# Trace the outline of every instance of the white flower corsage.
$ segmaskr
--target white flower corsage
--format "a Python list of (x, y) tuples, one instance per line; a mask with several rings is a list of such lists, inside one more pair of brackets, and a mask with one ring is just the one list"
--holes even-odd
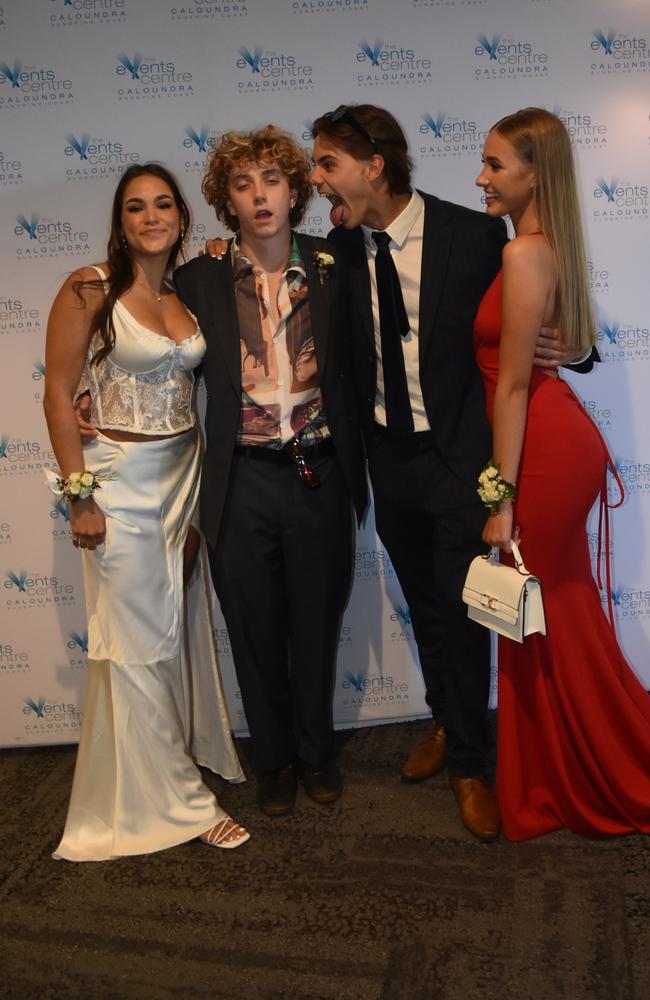
[(515, 500), (517, 492), (516, 485), (506, 481), (501, 477), (499, 468), (492, 457), (479, 476), (479, 487), (477, 491), (480, 498), (492, 514), (498, 513), (500, 503), (504, 500)]
[(53, 492), (62, 496), (67, 500), (72, 502), (89, 498), (94, 491), (101, 488), (101, 481), (106, 480), (108, 476), (100, 476), (88, 471), (70, 473), (68, 477), (64, 478), (50, 470), (46, 470), (46, 475), (49, 487)]
[(324, 280), (328, 273), (328, 269), (335, 263), (335, 258), (329, 253), (322, 251), (315, 251), (313, 258), (315, 264), (319, 275), (321, 285), (324, 285)]

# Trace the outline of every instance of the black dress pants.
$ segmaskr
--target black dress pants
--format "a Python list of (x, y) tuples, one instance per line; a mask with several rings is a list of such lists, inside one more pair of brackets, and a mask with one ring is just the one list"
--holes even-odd
[(488, 742), (487, 723), (490, 671), (490, 647), (488, 631), (467, 618), (467, 608), (462, 601), (462, 587), (472, 557), (487, 550), (480, 537), (486, 518), (485, 508), (470, 485), (459, 480), (438, 457), (430, 442), (430, 431), (396, 439), (379, 427), (368, 436), (367, 447), (377, 530), (393, 564), (409, 608), (426, 689), (426, 698), (435, 720), (446, 727), (446, 752), (450, 774), (465, 777), (484, 775)]
[(278, 769), (297, 758), (316, 768), (329, 760), (332, 752), (332, 705), (336, 657), (341, 620), (351, 587), (354, 533), (350, 495), (334, 454), (310, 462), (320, 477), (320, 486), (311, 490), (300, 480), (297, 468), (284, 452), (274, 460), (261, 460), (254, 449), (234, 454), (227, 498), (216, 547), (208, 549), (212, 576), (230, 637), (233, 659), (251, 737), (251, 762), (256, 773)]

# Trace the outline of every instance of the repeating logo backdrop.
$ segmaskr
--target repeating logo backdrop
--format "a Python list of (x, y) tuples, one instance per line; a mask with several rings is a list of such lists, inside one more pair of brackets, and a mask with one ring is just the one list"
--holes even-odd
[[(611, 516), (614, 604), (621, 642), (634, 667), (650, 687), (650, 542), (650, 449), (647, 443), (650, 300), (648, 292), (650, 97), (650, 11), (645, 0), (557, 0), (178, 0), (6, 0), (0, 8), (0, 352), (0, 554), (0, 746), (76, 741), (83, 715), (87, 644), (80, 559), (71, 546), (67, 510), (46, 490), (43, 470), (55, 465), (42, 413), (45, 327), (50, 304), (63, 278), (81, 263), (103, 260), (112, 191), (123, 168), (152, 158), (166, 163), (180, 179), (195, 213), (187, 250), (191, 257), (219, 227), (199, 192), (206, 156), (224, 129), (277, 122), (309, 146), (315, 116), (342, 103), (373, 101), (394, 111), (408, 134), (419, 187), (481, 210), (480, 194), (474, 185), (486, 132), (496, 119), (524, 105), (539, 104), (562, 116), (572, 138), (578, 167), (602, 363), (594, 374), (570, 379), (605, 436), (627, 492), (626, 504)], [(341, 726), (426, 713), (409, 611), (371, 518), (358, 538), (353, 592), (340, 639), (334, 718)], [(233, 722), (240, 733), (246, 728), (225, 625), (217, 610), (215, 630)], [(329, 205), (315, 198), (304, 222), (305, 231), (319, 235), (329, 229)], [(597, 518), (589, 524), (591, 555), (598, 557)]]

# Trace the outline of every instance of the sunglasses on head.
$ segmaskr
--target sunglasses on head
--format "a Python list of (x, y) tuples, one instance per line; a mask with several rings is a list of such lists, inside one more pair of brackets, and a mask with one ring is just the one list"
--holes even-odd
[(379, 154), (379, 148), (376, 140), (372, 138), (366, 130), (354, 116), (347, 105), (340, 105), (338, 108), (331, 112), (326, 113), (323, 117), (334, 123), (343, 122), (347, 124), (367, 141), (372, 147), (375, 153)]

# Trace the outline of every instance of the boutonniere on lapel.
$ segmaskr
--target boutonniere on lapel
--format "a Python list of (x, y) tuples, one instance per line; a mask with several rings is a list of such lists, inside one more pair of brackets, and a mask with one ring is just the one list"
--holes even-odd
[(328, 276), (329, 270), (335, 262), (335, 258), (330, 254), (326, 252), (316, 250), (313, 255), (313, 260), (318, 272), (321, 286), (323, 286), (326, 277)]

